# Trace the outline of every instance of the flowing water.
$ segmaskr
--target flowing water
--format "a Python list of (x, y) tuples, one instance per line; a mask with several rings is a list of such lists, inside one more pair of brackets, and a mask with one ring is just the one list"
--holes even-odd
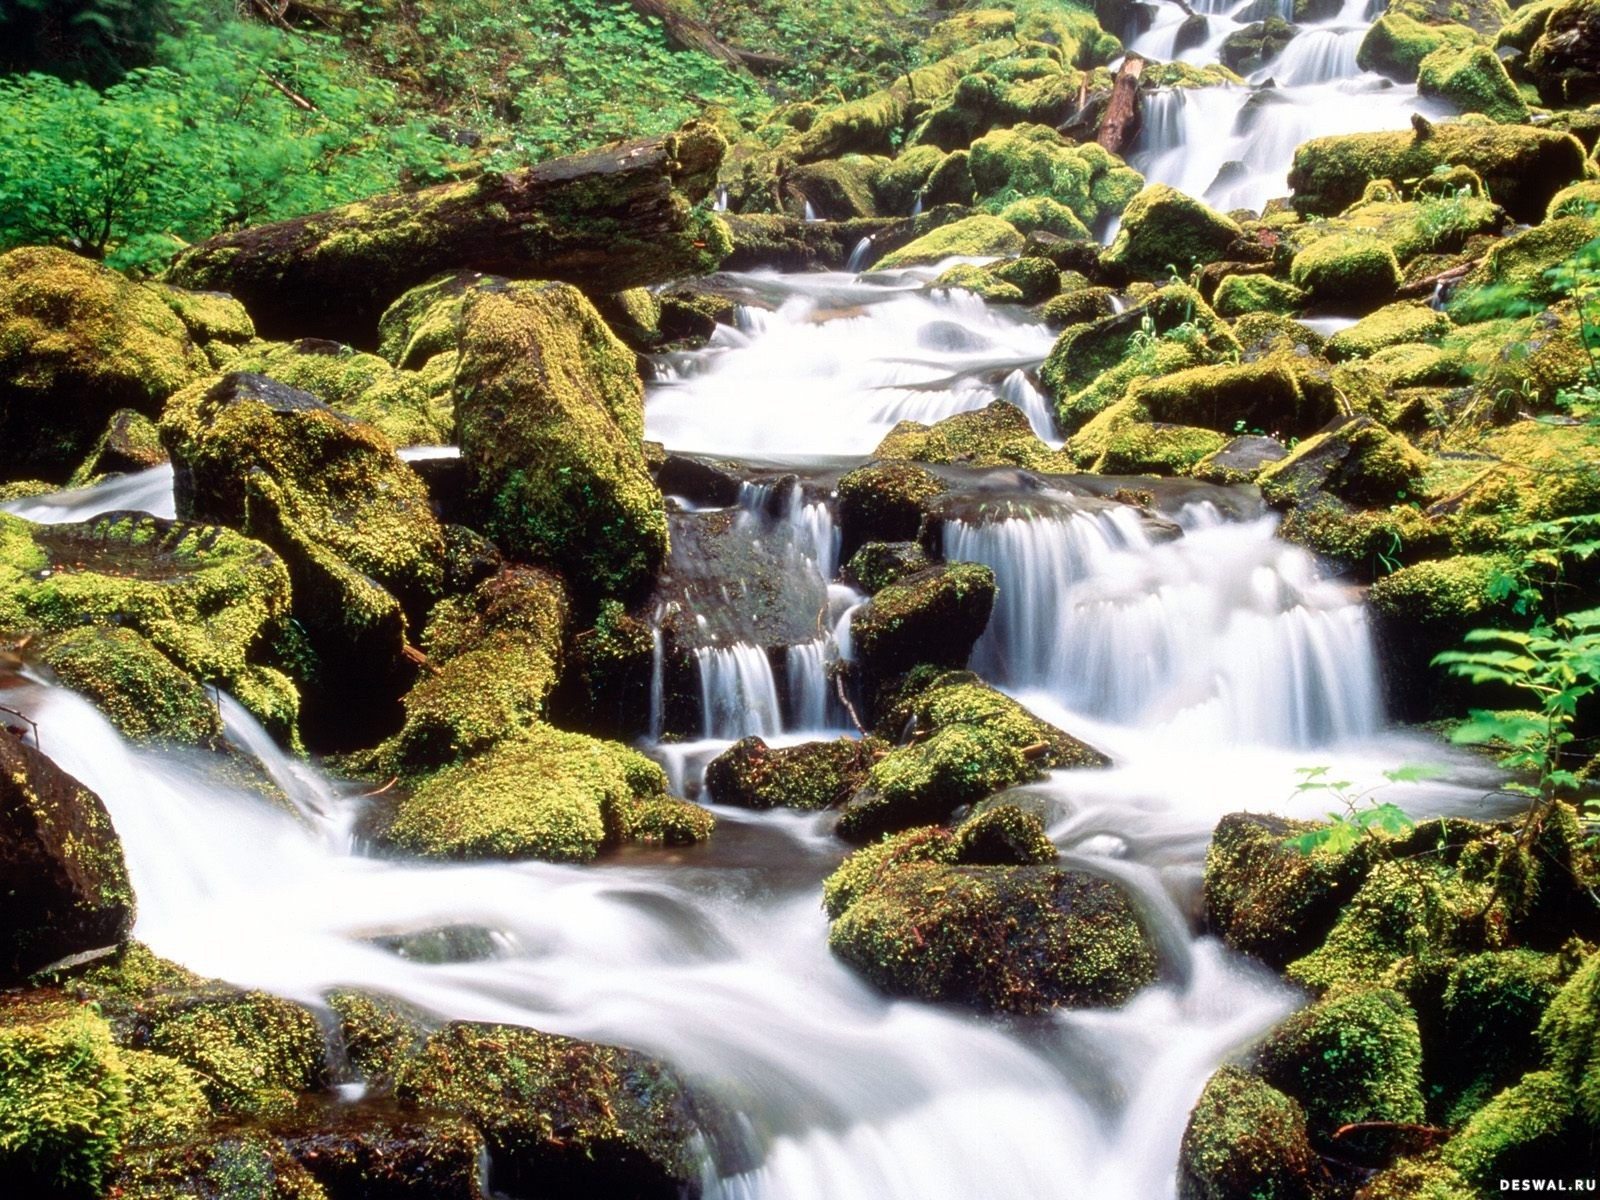
[[(281, 753), (234, 701), (219, 698), (229, 739), (283, 792), (283, 804), (219, 779), (210, 758), (130, 748), (88, 703), (37, 675), (0, 679), (0, 699), (37, 720), (43, 749), (105, 799), (123, 839), (140, 904), (136, 936), (192, 969), (315, 1002), (332, 986), (363, 986), (402, 997), (442, 1017), (502, 1021), (639, 1047), (670, 1060), (734, 1114), (706, 1163), (706, 1194), (731, 1200), (1158, 1200), (1173, 1196), (1178, 1144), (1188, 1111), (1208, 1075), (1300, 1002), (1282, 983), (1194, 931), (1206, 842), (1218, 817), (1239, 808), (1316, 816), (1326, 803), (1293, 791), (1301, 768), (1332, 765), (1359, 790), (1402, 762), (1445, 763), (1448, 781), (1395, 785), (1384, 795), (1417, 814), (1483, 811), (1487, 780), (1443, 746), (1385, 729), (1370, 634), (1360, 599), (1274, 535), (1273, 521), (1247, 493), (1217, 489), (1163, 493), (1157, 520), (1065, 479), (1036, 480), (947, 515), (940, 532), (945, 556), (990, 564), (1001, 586), (995, 614), (974, 658), (984, 676), (1113, 757), (1109, 770), (1059, 772), (1035, 786), (1065, 861), (1118, 878), (1134, 898), (1162, 954), (1161, 980), (1121, 1008), (1010, 1021), (883, 997), (828, 954), (819, 883), (843, 855), (827, 816), (714, 808), (722, 822), (709, 845), (684, 851), (630, 851), (588, 868), (542, 864), (421, 865), (369, 856), (354, 835), (363, 799)], [(904, 419), (928, 422), (1000, 401), (1018, 406), (1041, 436), (1060, 444), (1031, 374), (1051, 348), (1048, 331), (964, 294), (924, 290), (941, 267), (873, 276), (739, 277), (750, 302), (704, 351), (665, 358), (647, 399), (648, 435), (679, 451), (743, 457), (756, 464), (735, 508), (748, 536), (787, 544), (797, 585), (824, 590), (818, 636), (773, 650), (733, 636), (699, 647), (700, 738), (664, 745), (666, 641), (658, 628), (649, 749), (664, 761), (675, 788), (695, 793), (704, 764), (734, 738), (756, 732), (778, 743), (842, 734), (848, 723), (828, 665), (850, 655), (849, 614), (865, 599), (838, 581), (840, 545), (829, 482)], [(1136, 163), (1148, 174), (1229, 207), (1278, 195), (1294, 144), (1323, 132), (1404, 125), (1416, 96), (1355, 71), (1353, 49), (1372, 14), (1363, 0), (1301, 36), (1246, 87), (1171, 91), (1152, 98)], [(3, 506), (30, 521), (65, 521), (128, 507), (171, 516), (171, 473), (166, 468)], [(385, 950), (380, 938), (464, 924), (491, 931), (492, 956), (428, 965)], [(1207, 0), (1207, 39), (1182, 56), (1209, 62), (1226, 34), (1274, 6)], [(1134, 50), (1168, 58), (1183, 14), (1166, 4)], [(715, 623), (715, 597), (695, 617)]]

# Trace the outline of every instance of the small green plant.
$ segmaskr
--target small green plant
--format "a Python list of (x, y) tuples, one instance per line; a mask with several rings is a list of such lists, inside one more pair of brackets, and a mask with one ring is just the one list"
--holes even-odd
[(1530, 837), (1554, 801), (1578, 788), (1581, 779), (1569, 763), (1578, 705), (1600, 689), (1600, 608), (1567, 615), (1527, 631), (1476, 629), (1465, 635), (1466, 649), (1444, 652), (1433, 661), (1472, 683), (1497, 685), (1529, 698), (1529, 709), (1476, 710), (1451, 733), (1455, 743), (1495, 749), (1498, 763), (1516, 775), (1502, 786), (1506, 792), (1528, 798), (1529, 809), (1523, 832)]
[(1284, 845), (1306, 855), (1319, 851), (1345, 853), (1363, 839), (1379, 834), (1395, 836), (1414, 828), (1414, 822), (1400, 807), (1391, 802), (1380, 802), (1373, 797), (1388, 784), (1418, 782), (1438, 775), (1436, 768), (1413, 764), (1384, 772), (1386, 782), (1357, 792), (1350, 792), (1353, 783), (1329, 778), (1331, 768), (1324, 766), (1300, 768), (1296, 773), (1301, 777), (1292, 794), (1322, 793), (1334, 799), (1340, 807), (1327, 814), (1327, 825), (1285, 840)]
[(1580, 514), (1548, 521), (1524, 524), (1508, 529), (1505, 541), (1518, 552), (1516, 558), (1496, 568), (1489, 579), (1488, 596), (1495, 602), (1509, 602), (1517, 615), (1528, 615), (1558, 602), (1567, 587), (1566, 572), (1570, 563), (1587, 561), (1600, 551), (1600, 514)]

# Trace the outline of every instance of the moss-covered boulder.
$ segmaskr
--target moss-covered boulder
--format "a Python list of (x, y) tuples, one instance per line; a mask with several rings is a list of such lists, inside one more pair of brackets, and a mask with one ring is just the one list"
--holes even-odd
[(1600, 236), (1600, 221), (1582, 215), (1559, 217), (1494, 243), (1452, 293), (1448, 303), (1449, 312), (1459, 320), (1474, 321), (1533, 312), (1558, 300), (1563, 293), (1562, 283), (1551, 274)]
[(268, 643), (290, 611), (290, 578), (283, 562), (265, 545), (218, 527), (124, 513), (109, 514), (81, 523), (40, 527), (0, 513), (0, 629), (16, 635), (66, 633), (82, 625), (118, 626), (133, 630), (196, 680), (224, 686), (277, 736), (293, 737), (300, 701), (291, 681), (266, 664)]
[(804, 810), (818, 810), (841, 804), (862, 786), (873, 759), (887, 747), (876, 739), (815, 742), (779, 748), (769, 747), (760, 737), (748, 737), (737, 742), (706, 766), (705, 789), (717, 803), (760, 809), (786, 807)]
[(1027, 1013), (1051, 1008), (1117, 1004), (1154, 979), (1154, 951), (1126, 897), (1110, 882), (1053, 866), (1058, 854), (1037, 816), (1011, 804), (996, 804), (975, 814), (953, 832), (925, 827), (896, 834), (852, 854), (824, 884), (825, 906), (832, 920), (830, 948), (887, 992), (929, 1000), (956, 1002), (983, 1009)]
[(1421, 62), (1430, 54), (1444, 46), (1464, 51), (1480, 42), (1477, 36), (1468, 26), (1452, 24), (1438, 25), (1425, 24), (1407, 15), (1391, 11), (1380, 16), (1367, 31), (1358, 50), (1357, 63), (1362, 69), (1377, 72), (1404, 84), (1416, 82)]
[(443, 589), (446, 542), (422, 479), (396, 456), (392, 444), (375, 429), (350, 421), (306, 393), (259, 375), (229, 374), (217, 382), (197, 384), (174, 397), (162, 420), (162, 438), (174, 460), (176, 505), (181, 516), (225, 524), (269, 545), (281, 555), (292, 580), (293, 616), (309, 637), (319, 663), (306, 695), (308, 728), (319, 733), (337, 725), (343, 732), (329, 737), (358, 739), (392, 721), (390, 704), (412, 673), (403, 653), (409, 626)]
[(1137, 276), (1165, 279), (1174, 271), (1184, 275), (1197, 266), (1225, 258), (1229, 246), (1243, 235), (1236, 222), (1210, 209), (1206, 205), (1162, 183), (1145, 187), (1128, 202), (1118, 234), (1105, 256), (1107, 261)]
[(381, 834), (383, 842), (402, 850), (435, 859), (534, 858), (550, 861), (588, 861), (604, 847), (631, 840), (681, 844), (702, 840), (710, 833), (713, 821), (703, 810), (666, 795), (666, 777), (658, 765), (623, 745), (538, 725), (514, 737), (503, 739), (479, 755), (430, 775), (402, 800)]
[(1315, 431), (1339, 413), (1335, 400), (1323, 389), (1303, 388), (1290, 359), (1270, 358), (1254, 362), (1196, 367), (1136, 383), (1128, 392), (1128, 401), (1159, 422), (1196, 426), (1226, 434), (1244, 428), (1267, 430), (1277, 437), (1303, 436)]
[(0, 1173), (17, 1195), (88, 1200), (103, 1195), (107, 1180), (125, 1141), (130, 1118), (128, 1074), (107, 1023), (89, 1008), (63, 1005), (0, 1009)]
[(936, 263), (951, 257), (996, 257), (1021, 253), (1026, 241), (1017, 229), (999, 217), (979, 214), (941, 226), (880, 258), (873, 266), (873, 270), (887, 270)]
[(874, 451), (874, 458), (941, 464), (962, 463), (977, 466), (1017, 466), (1035, 470), (1058, 471), (1066, 469), (1068, 462), (1039, 439), (1023, 411), (1006, 402), (1000, 400), (978, 410), (957, 414), (929, 426), (904, 420), (891, 429)]
[(1280, 16), (1274, 15), (1238, 29), (1226, 37), (1219, 48), (1218, 56), (1224, 65), (1236, 72), (1247, 75), (1275, 60), (1299, 31)]
[(916, 541), (934, 500), (945, 492), (945, 485), (928, 470), (912, 462), (873, 462), (848, 473), (840, 479), (837, 489), (839, 500), (839, 521), (842, 537), (842, 554), (849, 556), (864, 543)]
[(1296, 254), (1291, 265), (1291, 283), (1306, 292), (1312, 301), (1321, 305), (1359, 311), (1392, 296), (1403, 279), (1392, 248), (1377, 238), (1341, 235), (1317, 239)]
[(1303, 440), (1288, 457), (1263, 471), (1259, 479), (1263, 494), (1274, 506), (1285, 507), (1306, 502), (1318, 496), (1329, 496), (1357, 506), (1378, 506), (1417, 496), (1427, 467), (1427, 459), (1401, 435), (1389, 431), (1368, 416), (1349, 419), (1335, 428)]
[(975, 264), (957, 264), (941, 274), (934, 284), (937, 289), (957, 289), (969, 292), (992, 304), (1024, 303), (1024, 295), (1021, 289), (999, 278), (991, 271)]
[(1332, 1182), (1309, 1140), (1305, 1113), (1297, 1102), (1255, 1076), (1234, 1067), (1223, 1067), (1211, 1077), (1191, 1114), (1181, 1142), (1178, 1178), (1179, 1200), (1325, 1200), (1333, 1194)]
[(807, 211), (815, 218), (840, 221), (880, 216), (874, 199), (873, 184), (884, 166), (884, 159), (870, 156), (848, 155), (841, 158), (803, 164), (786, 173), (783, 183), (784, 192), (793, 201), (795, 216)]
[(1415, 1012), (1402, 996), (1391, 990), (1375, 989), (1332, 996), (1304, 1010), (1277, 1026), (1256, 1054), (1256, 1065), (1267, 1082), (1300, 1103), (1314, 1138), (1329, 1145), (1332, 1134), (1344, 1125), (1368, 1122), (1420, 1123), (1424, 1115), (1422, 1087), (1422, 1045)]
[(223, 734), (217, 708), (202, 686), (133, 628), (86, 625), (47, 639), (39, 655), (61, 683), (93, 701), (125, 736), (140, 741), (166, 741), (190, 745), (216, 746)]
[(1072, 144), (1050, 126), (1024, 123), (986, 134), (971, 144), (969, 166), (979, 202), (1003, 200), (1006, 205), (1018, 197), (1046, 198), (1069, 209), (1085, 226), (1091, 227), (1103, 217), (1121, 211), (1143, 184), (1141, 176), (1094, 142)]
[(1360, 199), (1370, 182), (1385, 179), (1407, 190), (1442, 167), (1464, 167), (1476, 173), (1492, 199), (1519, 221), (1538, 222), (1556, 191), (1588, 175), (1584, 146), (1570, 134), (1519, 125), (1502, 126), (1466, 123), (1432, 124), (1423, 121), (1411, 131), (1341, 135), (1312, 139), (1297, 149), (1289, 178), (1295, 208), (1303, 214), (1333, 216)]
[(1265, 467), (1286, 457), (1289, 452), (1286, 446), (1275, 438), (1262, 435), (1241, 435), (1228, 440), (1222, 448), (1209, 454), (1194, 464), (1191, 473), (1195, 479), (1223, 485), (1252, 482)]
[(317, 1112), (303, 1120), (279, 1124), (275, 1131), (286, 1152), (331, 1199), (379, 1195), (384, 1200), (484, 1200), (482, 1165), (488, 1154), (484, 1136), (470, 1121), (459, 1115), (428, 1110), (401, 1110), (382, 1099)]
[(844, 839), (862, 843), (883, 833), (948, 820), (957, 810), (1004, 789), (1039, 778), (1053, 768), (1106, 765), (1107, 759), (1090, 747), (1034, 716), (1019, 703), (983, 684), (973, 675), (924, 667), (912, 672), (900, 686), (881, 690), (876, 715), (879, 734), (900, 744), (872, 764), (863, 787), (847, 802), (835, 830)]
[(1442, 45), (1421, 60), (1417, 82), (1419, 94), (1439, 98), (1466, 112), (1481, 113), (1498, 122), (1525, 122), (1529, 115), (1528, 105), (1493, 50), (1483, 45), (1458, 46)]
[(111, 1182), (118, 1200), (233, 1200), (242, 1190), (254, 1200), (329, 1200), (329, 1194), (309, 1168), (295, 1158), (281, 1137), (256, 1127), (235, 1127), (180, 1146), (139, 1147), (125, 1154)]
[(922, 663), (951, 668), (964, 668), (974, 645), (987, 627), (997, 589), (991, 568), (975, 563), (939, 564), (900, 579), (877, 592), (869, 603), (856, 611), (851, 623), (851, 640), (855, 661), (869, 680), (886, 680)]
[(1574, 1178), (1593, 1168), (1594, 1133), (1581, 1127), (1574, 1114), (1574, 1099), (1565, 1080), (1552, 1070), (1529, 1073), (1514, 1086), (1501, 1092), (1474, 1114), (1441, 1151), (1441, 1159), (1481, 1192), (1496, 1188), (1503, 1179)]
[(845, 564), (843, 575), (846, 581), (868, 593), (874, 593), (906, 576), (922, 571), (931, 565), (927, 552), (916, 542), (902, 541), (898, 542), (870, 542), (860, 547)]
[(470, 595), (446, 598), (434, 608), (424, 632), (423, 645), (431, 667), (403, 698), (405, 725), (374, 754), (384, 771), (411, 775), (450, 764), (528, 728), (546, 716), (546, 704), (559, 678), (569, 605), (561, 580), (537, 568), (507, 566), (479, 585)]
[(0, 482), (36, 478), (62, 484), (89, 452), (112, 414), (123, 407), (154, 417), (167, 397), (209, 369), (209, 363), (158, 289), (133, 283), (110, 269), (61, 249), (22, 248), (0, 256)]
[(1256, 312), (1287, 314), (1297, 312), (1306, 305), (1306, 294), (1294, 285), (1265, 274), (1235, 274), (1226, 276), (1218, 286), (1213, 298), (1213, 305), (1218, 315), (1230, 319)]
[(563, 683), (550, 702), (559, 724), (590, 730), (598, 735), (626, 740), (648, 732), (654, 640), (650, 625), (629, 613), (619, 601), (609, 600), (601, 603), (593, 625), (573, 636)]
[(1078, 464), (1086, 470), (1101, 474), (1175, 476), (1187, 475), (1203, 460), (1218, 452), (1228, 439), (1222, 434), (1207, 428), (1145, 419), (1137, 410), (1137, 404), (1131, 401), (1101, 414), (1106, 419), (1085, 428), (1067, 448)]
[(584, 600), (640, 592), (666, 553), (667, 527), (663, 500), (644, 462), (642, 386), (632, 353), (611, 334), (582, 293), (566, 284), (527, 284), (502, 293), (482, 292), (471, 295), (464, 313), (456, 388), (457, 431), (468, 476), (469, 502), (486, 533), (508, 553), (557, 566)]
[(256, 341), (254, 322), (242, 303), (226, 293), (189, 290), (162, 283), (146, 284), (156, 290), (162, 299), (178, 317), (214, 369), (222, 369), (240, 349)]
[(1449, 318), (1424, 302), (1402, 301), (1382, 308), (1365, 316), (1354, 325), (1335, 333), (1326, 344), (1326, 355), (1333, 360), (1368, 357), (1387, 347), (1410, 343), (1437, 341), (1455, 328)]
[(158, 427), (151, 419), (131, 409), (122, 409), (112, 414), (103, 433), (68, 481), (70, 487), (86, 486), (107, 475), (133, 473), (156, 467), (168, 461), (168, 456), (161, 444)]
[(1566, 0), (1552, 7), (1544, 21), (1542, 31), (1529, 49), (1524, 69), (1537, 88), (1543, 104), (1564, 106), (1590, 103), (1600, 96), (1600, 9), (1590, 0)]
[(396, 1079), (396, 1095), (406, 1105), (461, 1114), (482, 1130), (489, 1147), (489, 1187), (500, 1193), (636, 1197), (640, 1200), (677, 1200), (699, 1196), (701, 1141), (693, 1099), (687, 1087), (667, 1066), (636, 1051), (561, 1037), (522, 1027), (454, 1022), (432, 1035)]
[(115, 946), (126, 937), (133, 921), (134, 899), (121, 848), (109, 816), (99, 798), (33, 748), (8, 734), (0, 736), (0, 863), (6, 883), (6, 903), (0, 923), (0, 983), (14, 983), (52, 963), (73, 954)]
[(426, 445), (450, 442), (453, 426), (449, 405), (436, 399), (418, 373), (398, 370), (377, 355), (361, 353), (339, 343), (317, 339), (303, 339), (293, 343), (266, 343), (240, 352), (228, 362), (229, 370), (260, 374), (309, 393), (338, 412), (377, 429), (396, 446)]
[(1551, 1068), (1570, 1090), (1579, 1112), (1592, 1128), (1600, 1125), (1600, 1026), (1600, 955), (1591, 954), (1545, 1009), (1538, 1033)]

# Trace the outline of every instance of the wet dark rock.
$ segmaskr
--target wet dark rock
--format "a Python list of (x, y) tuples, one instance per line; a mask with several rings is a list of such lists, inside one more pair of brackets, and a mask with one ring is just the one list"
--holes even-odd
[(400, 1111), (381, 1101), (325, 1110), (278, 1133), (285, 1150), (325, 1190), (328, 1200), (486, 1200), (480, 1185), (480, 1156), (486, 1147), (482, 1133), (463, 1117), (438, 1113)]
[(1304, 1112), (1296, 1101), (1252, 1075), (1233, 1067), (1224, 1067), (1212, 1076), (1193, 1111), (1181, 1142), (1178, 1187), (1179, 1200), (1248, 1200), (1269, 1195), (1274, 1200), (1328, 1200), (1334, 1193), (1327, 1172), (1310, 1143)]
[(941, 564), (904, 577), (877, 592), (869, 604), (857, 611), (852, 621), (851, 636), (857, 662), (868, 681), (886, 680), (923, 663), (950, 668), (964, 668), (974, 645), (987, 626), (996, 593), (995, 576), (989, 567), (972, 563)]
[(876, 739), (815, 742), (780, 748), (769, 747), (760, 737), (748, 737), (740, 740), (706, 766), (704, 786), (716, 802), (758, 809), (785, 807), (807, 810), (823, 809), (842, 803), (862, 785), (872, 762), (886, 747)]
[(845, 565), (844, 574), (846, 581), (869, 593), (874, 593), (906, 576), (922, 571), (932, 565), (922, 546), (914, 542), (902, 541), (898, 542), (870, 542), (858, 549)]

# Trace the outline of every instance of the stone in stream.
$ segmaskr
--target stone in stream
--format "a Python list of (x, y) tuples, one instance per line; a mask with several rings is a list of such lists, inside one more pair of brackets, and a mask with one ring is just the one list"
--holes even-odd
[(786, 807), (804, 810), (824, 809), (843, 802), (862, 785), (873, 758), (887, 749), (881, 741), (870, 736), (862, 740), (844, 739), (777, 748), (769, 747), (759, 736), (741, 739), (707, 765), (704, 779), (706, 791), (718, 803), (758, 809)]
[(875, 459), (947, 464), (958, 463), (976, 466), (1013, 466), (1049, 472), (1063, 472), (1071, 470), (1071, 459), (1040, 441), (1022, 410), (1002, 399), (979, 409), (947, 417), (930, 426), (908, 420), (897, 423), (872, 452)]
[(127, 936), (133, 921), (134, 899), (119, 841), (102, 801), (43, 755), (8, 732), (0, 731), (0, 878), (4, 879), (4, 903), (0, 910), (0, 985), (13, 984), (60, 959), (114, 947)]
[(90, 624), (43, 639), (36, 652), (61, 683), (89, 699), (102, 710), (124, 736), (137, 741), (153, 741), (220, 748), (223, 732), (216, 704), (205, 688), (135, 629)]
[(1225, 1067), (1212, 1076), (1191, 1115), (1181, 1143), (1178, 1180), (1178, 1200), (1252, 1200), (1261, 1196), (1279, 1200), (1329, 1200), (1335, 1194), (1331, 1178), (1309, 1141), (1304, 1111), (1295, 1101), (1254, 1076), (1234, 1067)]
[(132, 409), (120, 409), (112, 415), (99, 439), (69, 481), (69, 486), (85, 486), (108, 474), (139, 472), (168, 462), (167, 453), (161, 445), (157, 426), (150, 418)]
[(869, 689), (922, 663), (954, 669), (964, 668), (975, 644), (988, 625), (996, 592), (994, 573), (989, 567), (974, 563), (937, 564), (885, 586), (851, 619), (851, 642), (856, 663)]
[(929, 1001), (948, 1001), (990, 1011), (1033, 1013), (1053, 1008), (1118, 1005), (1155, 978), (1156, 956), (1131, 904), (1116, 883), (1052, 865), (1057, 855), (1037, 816), (1007, 804), (979, 812), (954, 832), (924, 827), (900, 833), (850, 856), (825, 885), (825, 904), (832, 919), (829, 948), (886, 991)]
[(1117, 235), (1105, 256), (1107, 261), (1141, 278), (1165, 279), (1175, 270), (1184, 274), (1199, 265), (1222, 260), (1231, 245), (1244, 236), (1239, 224), (1165, 184), (1152, 184), (1130, 199)]

